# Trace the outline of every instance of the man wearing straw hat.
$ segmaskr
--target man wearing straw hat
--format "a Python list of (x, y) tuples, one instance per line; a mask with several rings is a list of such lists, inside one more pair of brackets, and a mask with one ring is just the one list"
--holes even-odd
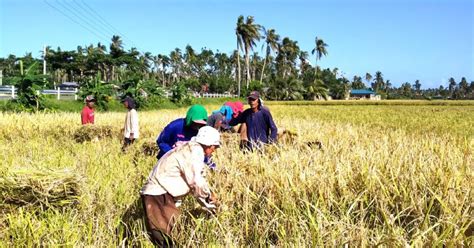
[(154, 244), (160, 247), (167, 247), (173, 246), (173, 241), (170, 236), (173, 227), (180, 213), (178, 207), (180, 203), (180, 199), (191, 192), (197, 199), (200, 204), (213, 213), (216, 207), (216, 197), (211, 191), (206, 180), (204, 171), (206, 166), (204, 162), (205, 157), (210, 157), (215, 150), (220, 147), (220, 135), (217, 130), (210, 126), (206, 126), (199, 129), (198, 134), (188, 142), (169, 151), (159, 160), (152, 170), (144, 186), (141, 191), (141, 196), (145, 214), (145, 221), (148, 233)]

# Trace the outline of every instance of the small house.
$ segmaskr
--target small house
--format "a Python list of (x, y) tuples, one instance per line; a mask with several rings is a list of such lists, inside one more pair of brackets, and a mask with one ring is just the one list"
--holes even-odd
[(352, 89), (350, 92), (350, 99), (360, 99), (377, 100), (381, 100), (380, 95), (376, 95), (376, 94), (374, 91), (365, 89)]

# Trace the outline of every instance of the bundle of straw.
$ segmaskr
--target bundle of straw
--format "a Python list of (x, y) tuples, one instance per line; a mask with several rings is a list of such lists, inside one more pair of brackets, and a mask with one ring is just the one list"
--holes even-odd
[(278, 142), (284, 144), (292, 144), (296, 143), (299, 135), (298, 134), (296, 131), (288, 129), (280, 128), (278, 131), (277, 137)]
[(106, 126), (92, 125), (82, 125), (74, 134), (74, 140), (79, 143), (81, 143), (87, 141), (92, 141), (102, 139), (108, 137), (119, 137), (120, 130), (115, 130), (112, 126), (104, 125)]
[(56, 170), (27, 168), (29, 169), (14, 170), (0, 174), (0, 205), (10, 205), (23, 206), (32, 205), (50, 208), (51, 207), (61, 207), (77, 203), (83, 179), (71, 170)]

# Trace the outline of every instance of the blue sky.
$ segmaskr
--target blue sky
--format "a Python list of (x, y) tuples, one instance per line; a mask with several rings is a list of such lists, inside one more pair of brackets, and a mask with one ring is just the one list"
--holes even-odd
[[(355, 75), (364, 76), (367, 71), (373, 74), (378, 70), (396, 86), (419, 79), (423, 88), (447, 85), (448, 78), (453, 77), (459, 82), (464, 75), (470, 82), (474, 80), (474, 0), (361, 0), (357, 1), (341, 0), (315, 0), (311, 1), (297, 0), (254, 1), (206, 0), (197, 1), (187, 0), (95, 0), (0, 0), (0, 57), (12, 54), (19, 56), (29, 52), (38, 57), (44, 44), (72, 51), (79, 45), (85, 46), (99, 42), (108, 44), (113, 33), (122, 33), (126, 50), (135, 45), (141, 52), (148, 51), (153, 54), (168, 53), (176, 47), (183, 49), (188, 43), (196, 49), (203, 47), (230, 53), (235, 47), (235, 23), (239, 15), (254, 15), (256, 23), (268, 28), (274, 28), (281, 37), (287, 36), (298, 42), (300, 48), (310, 52), (314, 45), (315, 36), (322, 38), (328, 45), (328, 56), (317, 62), (323, 67), (338, 68), (349, 80)], [(260, 44), (255, 50), (263, 55)], [(100, 15), (106, 22), (99, 18), (96, 14)]]

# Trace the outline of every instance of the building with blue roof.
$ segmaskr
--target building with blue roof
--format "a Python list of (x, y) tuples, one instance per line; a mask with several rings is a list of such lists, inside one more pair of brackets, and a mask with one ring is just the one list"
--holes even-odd
[(380, 95), (377, 95), (374, 91), (366, 89), (351, 89), (350, 94), (350, 99), (361, 99), (376, 100), (380, 100)]

